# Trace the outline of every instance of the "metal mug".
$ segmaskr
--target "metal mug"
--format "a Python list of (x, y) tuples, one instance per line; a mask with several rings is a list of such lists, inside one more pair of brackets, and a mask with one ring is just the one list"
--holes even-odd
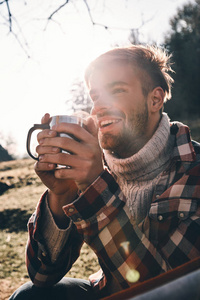
[[(75, 116), (63, 115), (55, 115), (57, 116), (53, 116), (50, 118), (50, 122), (45, 124), (34, 124), (33, 127), (30, 128), (28, 132), (26, 144), (26, 148), (29, 155), (29, 156), (35, 160), (39, 160), (39, 158), (35, 156), (31, 153), (30, 147), (31, 143), (31, 136), (34, 131), (39, 129), (43, 130), (44, 129), (52, 129), (53, 126), (60, 123), (68, 123), (79, 124), (82, 128), (84, 124), (84, 119), (78, 116), (74, 115)], [(65, 133), (60, 133), (59, 136), (64, 137), (68, 137), (73, 138), (73, 137)]]

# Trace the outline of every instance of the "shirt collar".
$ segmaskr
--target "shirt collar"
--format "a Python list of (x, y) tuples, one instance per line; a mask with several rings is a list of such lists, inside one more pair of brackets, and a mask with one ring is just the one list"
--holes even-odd
[(190, 133), (188, 126), (185, 125), (179, 122), (172, 122), (174, 123), (170, 123), (170, 132), (171, 134), (176, 136), (174, 149), (173, 154), (173, 158), (177, 160), (179, 160), (183, 162), (191, 162), (195, 160), (196, 158), (196, 154), (194, 148), (192, 144)]

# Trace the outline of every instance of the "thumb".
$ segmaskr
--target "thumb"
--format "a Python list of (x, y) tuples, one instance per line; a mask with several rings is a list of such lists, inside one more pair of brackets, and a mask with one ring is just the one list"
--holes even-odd
[(85, 124), (86, 130), (94, 136), (94, 137), (98, 137), (98, 130), (97, 123), (96, 123), (94, 118), (91, 116), (89, 116), (86, 120)]
[(42, 118), (41, 123), (43, 124), (48, 123), (50, 118), (50, 114), (48, 113), (46, 113)]

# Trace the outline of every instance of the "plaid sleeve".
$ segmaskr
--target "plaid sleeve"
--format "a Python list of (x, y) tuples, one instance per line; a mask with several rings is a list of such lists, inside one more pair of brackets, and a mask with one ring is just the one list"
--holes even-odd
[(78, 233), (76, 228), (74, 224), (69, 228), (70, 232), (67, 241), (60, 254), (56, 261), (57, 262), (52, 263), (51, 259), (46, 246), (42, 235), (40, 231), (40, 221), (42, 217), (42, 208), (46, 193), (42, 196), (35, 213), (31, 217), (28, 224), (29, 233), (29, 237), (27, 245), (26, 254), (26, 263), (28, 272), (31, 279), (36, 286), (47, 287), (52, 285), (58, 282), (68, 271), (71, 267), (75, 260), (78, 258), (83, 241), (82, 236)]
[(140, 281), (156, 275), (165, 271), (169, 268), (161, 255), (145, 235), (138, 227), (131, 218), (129, 211), (125, 203), (125, 198), (118, 185), (110, 173), (105, 171), (73, 204), (67, 205), (64, 209), (65, 213), (71, 217), (77, 228), (78, 232), (84, 236), (84, 240), (90, 245), (121, 286), (122, 288), (126, 288), (133, 284), (127, 278), (127, 274), (131, 274), (132, 270), (137, 270), (140, 275)]

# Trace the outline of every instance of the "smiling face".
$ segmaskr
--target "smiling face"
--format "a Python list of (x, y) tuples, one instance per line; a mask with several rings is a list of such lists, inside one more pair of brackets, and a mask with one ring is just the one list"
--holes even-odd
[(141, 83), (138, 75), (138, 71), (133, 69), (129, 64), (111, 63), (110, 64), (94, 71), (89, 78), (89, 90), (90, 96), (93, 102), (93, 108), (91, 114), (96, 117), (98, 128), (98, 136), (102, 148), (112, 151), (120, 157), (128, 157), (139, 151), (153, 134), (149, 132), (150, 127), (149, 120), (148, 97), (145, 97), (142, 91)]

